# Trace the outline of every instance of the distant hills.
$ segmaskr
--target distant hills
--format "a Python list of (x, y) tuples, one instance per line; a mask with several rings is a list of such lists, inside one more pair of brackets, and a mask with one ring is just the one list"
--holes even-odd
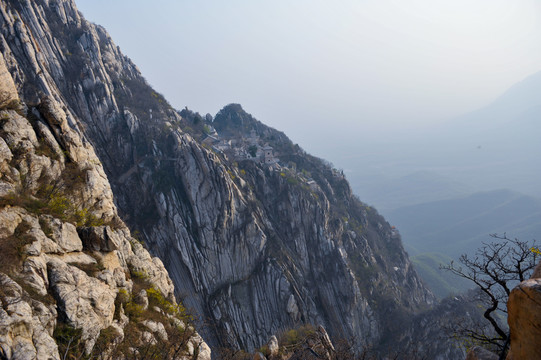
[(536, 198), (507, 190), (497, 190), (486, 192), (476, 193), (469, 196), (455, 199), (437, 201), (404, 207), (388, 212), (387, 217), (389, 221), (399, 229), (407, 244), (409, 251), (413, 254), (424, 252), (439, 252), (455, 257), (465, 252), (469, 252), (476, 249), (482, 242), (490, 239), (488, 235), (492, 233), (502, 233), (506, 232), (511, 236), (529, 240), (541, 234), (541, 200)]
[(540, 239), (541, 229), (541, 199), (506, 190), (498, 190), (478, 193), (467, 196), (453, 199), (430, 202), (403, 207), (390, 211), (386, 215), (387, 219), (399, 229), (406, 247), (419, 273), (437, 295), (441, 296), (466, 288), (468, 284), (440, 270), (438, 265), (456, 259), (463, 253), (473, 254), (484, 242), (491, 241), (489, 234), (496, 233), (503, 234), (523, 240)]
[(541, 188), (538, 183), (541, 176), (541, 162), (539, 158), (541, 153), (541, 71), (516, 84), (486, 107), (453, 119), (443, 124), (403, 134), (393, 132), (358, 143), (357, 148), (351, 148), (342, 155), (347, 175), (356, 193), (365, 201), (376, 207), (384, 214), (389, 210), (416, 204), (465, 196), (474, 192), (489, 191), (504, 188), (541, 198)]
[(540, 139), (541, 127), (541, 71), (516, 84), (489, 105), (477, 111), (461, 116), (426, 134), (428, 146), (437, 159), (433, 165), (440, 168), (442, 174), (481, 190), (492, 190), (498, 188), (507, 188), (527, 194), (541, 197), (541, 189), (538, 185), (541, 174), (541, 143)]
[[(541, 106), (541, 98), (538, 96), (541, 91), (541, 71), (527, 77), (514, 85), (487, 106), (481, 109), (462, 116), (451, 122), (457, 125), (462, 125), (455, 120), (462, 120), (464, 124), (487, 125), (487, 129), (492, 128), (496, 128), (501, 125), (511, 125), (516, 126), (527, 125), (534, 125), (529, 123), (530, 116), (527, 115), (540, 110)], [(540, 126), (539, 121), (536, 126)]]
[(353, 185), (355, 192), (359, 194), (364, 201), (374, 205), (381, 211), (386, 214), (389, 209), (394, 209), (408, 205), (417, 204), (437, 200), (441, 200), (464, 196), (472, 192), (472, 188), (464, 184), (441, 175), (436, 172), (427, 170), (420, 170), (403, 176), (391, 177), (386, 177), (368, 176), (355, 179)]
[(434, 127), (406, 135), (392, 134), (364, 150), (359, 149), (347, 172), (356, 193), (365, 201), (379, 209), (400, 232), (404, 243), (419, 273), (437, 295), (442, 296), (466, 288), (467, 284), (459, 284), (457, 279), (439, 270), (439, 264), (458, 258), (463, 253), (472, 253), (485, 241), (490, 241), (489, 233), (504, 233), (524, 240), (541, 239), (541, 188), (538, 183), (541, 176), (541, 71), (517, 83), (487, 106)]
[(410, 257), (418, 273), (424, 281), (438, 298), (443, 298), (451, 294), (457, 294), (475, 286), (472, 283), (467, 280), (454, 275), (447, 271), (439, 269), (440, 264), (449, 264), (453, 259), (440, 253), (424, 253), (422, 254)]

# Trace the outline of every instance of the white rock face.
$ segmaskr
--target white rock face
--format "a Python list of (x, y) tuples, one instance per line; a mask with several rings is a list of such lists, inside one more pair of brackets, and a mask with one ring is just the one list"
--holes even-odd
[(15, 230), (22, 220), (21, 212), (20, 214), (17, 210), (14, 211), (8, 208), (0, 209), (0, 236), (4, 238), (13, 235)]
[(59, 245), (61, 252), (78, 252), (82, 251), (83, 247), (81, 240), (78, 235), (76, 229), (74, 225), (70, 223), (63, 222), (50, 216), (42, 216), (42, 218), (52, 230), (51, 239), (55, 241)]
[(8, 105), (14, 101), (18, 101), (19, 99), (18, 93), (10, 73), (7, 69), (5, 61), (3, 56), (0, 52), (0, 109)]
[(24, 292), (20, 286), (4, 274), (0, 274), (0, 284), (2, 291), (0, 313), (0, 347), (3, 353), (9, 359), (50, 359), (60, 360), (56, 343), (51, 336), (56, 322), (56, 312), (54, 306), (46, 306), (38, 302), (30, 301), (29, 303), (24, 297)]
[(295, 321), (298, 321), (299, 317), (299, 310), (297, 304), (297, 303), (293, 294), (291, 294), (288, 300), (287, 307), (287, 311)]
[(204, 340), (198, 335), (197, 334), (194, 338), (193, 342), (195, 342), (198, 347), (198, 355), (197, 360), (211, 360), (211, 350), (210, 348)]
[[(7, 206), (0, 208), (0, 241), (14, 241), (25, 238), (26, 245), (20, 247), (21, 259), (13, 259), (14, 276), (37, 295), (29, 295), (7, 275), (0, 273), (0, 300), (2, 304), (0, 311), (0, 346), (7, 359), (59, 359), (58, 347), (52, 336), (58, 320), (57, 308), (63, 322), (72, 327), (81, 330), (87, 354), (91, 351), (102, 330), (113, 326), (123, 339), (123, 329), (129, 321), (122, 308), (116, 309), (115, 300), (119, 291), (132, 292), (133, 282), (125, 277), (133, 270), (143, 273), (148, 284), (163, 293), (169, 300), (174, 302), (174, 287), (161, 261), (152, 257), (140, 244), (131, 238), (129, 232), (123, 225), (116, 231), (107, 226), (77, 228), (74, 224), (47, 214), (37, 215), (21, 206)], [(25, 174), (24, 180), (20, 177), (9, 179), (13, 188), (25, 189), (34, 196), (40, 196), (38, 191), (43, 187), (41, 174), (47, 174), (47, 179), (54, 182), (63, 175), (65, 165), (57, 159), (34, 155), (40, 145), (41, 138), (28, 124), (27, 120), (12, 111), (2, 127), (5, 135), (0, 139), (14, 148), (23, 148), (26, 153), (24, 157), (12, 157), (8, 166)], [(101, 202), (101, 208), (115, 209), (114, 204), (105, 204), (93, 195), (94, 183), (86, 182), (79, 186), (77, 191), (85, 200), (81, 206), (92, 208), (92, 201)], [(168, 341), (169, 337), (162, 322), (146, 321), (153, 341)], [(196, 343), (203, 351), (199, 359), (210, 358), (210, 350), (196, 332), (190, 341), (192, 352)], [(55, 165), (47, 167), (42, 165), (48, 162)], [(77, 267), (88, 269), (88, 273)], [(115, 320), (115, 309), (119, 314)], [(40, 299), (31, 299), (38, 295)]]
[(45, 256), (30, 256), (24, 261), (22, 274), (26, 283), (34, 289), (39, 295), (43, 296), (47, 296), (47, 290), (49, 286), (49, 282), (47, 270), (47, 262)]
[(277, 339), (275, 335), (272, 335), (268, 342), (267, 341), (267, 346), (269, 351), (272, 356), (276, 356), (278, 354), (279, 350), (279, 344)]
[(83, 339), (87, 341), (87, 348), (89, 352), (92, 348), (95, 341), (99, 335), (100, 330), (106, 328), (112, 324), (114, 311), (114, 301), (116, 297), (116, 292), (112, 291), (107, 285), (95, 278), (88, 276), (84, 272), (73, 266), (66, 265), (64, 262), (54, 259), (48, 263), (50, 286), (56, 299), (59, 299), (59, 304), (63, 311), (66, 317), (67, 323), (72, 326), (83, 330)]
[(151, 333), (155, 334), (163, 340), (168, 340), (168, 336), (164, 326), (162, 323), (152, 321), (148, 320), (144, 320), (146, 321), (141, 322), (142, 325), (149, 329)]
[(132, 245), (133, 251), (127, 260), (135, 271), (145, 274), (160, 291), (170, 300), (174, 299), (174, 286), (161, 260), (155, 257), (153, 259), (148, 252), (144, 249), (142, 245), (135, 241)]

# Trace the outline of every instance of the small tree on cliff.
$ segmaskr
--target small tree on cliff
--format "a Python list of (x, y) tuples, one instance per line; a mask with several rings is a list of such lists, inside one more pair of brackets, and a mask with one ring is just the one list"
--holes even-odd
[(537, 263), (539, 252), (535, 245), (535, 239), (529, 242), (508, 238), (504, 232), (503, 236), (495, 234), (489, 235), (496, 240), (485, 244), (478, 249), (473, 257), (463, 254), (459, 260), (462, 265), (457, 265), (453, 262), (440, 268), (447, 270), (474, 283), (478, 292), (478, 301), (483, 304), (485, 308), (483, 316), (486, 321), (484, 324), (473, 324), (469, 322), (460, 322), (454, 330), (456, 336), (468, 339), (475, 343), (486, 346), (503, 354), (507, 350), (509, 338), (508, 329), (500, 319), (503, 314), (507, 315), (507, 300), (512, 289), (520, 282), (530, 277)]

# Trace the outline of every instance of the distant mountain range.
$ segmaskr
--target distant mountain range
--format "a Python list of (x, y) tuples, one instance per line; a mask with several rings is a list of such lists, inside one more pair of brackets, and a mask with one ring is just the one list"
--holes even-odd
[(488, 234), (495, 233), (506, 233), (511, 236), (529, 240), (541, 234), (541, 200), (507, 190), (487, 191), (456, 199), (437, 201), (404, 207), (388, 212), (387, 216), (390, 222), (398, 228), (407, 244), (409, 251), (414, 254), (424, 252), (439, 252), (456, 257), (463, 253), (475, 250), (482, 242), (490, 239)]
[(388, 210), (416, 204), (465, 196), (472, 193), (506, 188), (536, 197), (541, 197), (541, 188), (538, 180), (541, 176), (541, 142), (539, 138), (541, 131), (541, 71), (516, 84), (486, 107), (451, 120), (441, 125), (408, 134), (397, 134), (390, 132), (386, 137), (373, 139), (374, 143), (362, 142), (342, 156), (346, 159), (347, 175), (356, 193), (364, 200), (386, 214)]
[(475, 251), (483, 241), (488, 241), (490, 233), (503, 233), (526, 240), (538, 237), (541, 232), (541, 191), (539, 184), (541, 176), (541, 142), (539, 138), (541, 131), (541, 71), (517, 83), (486, 107), (425, 130), (406, 134), (389, 133), (387, 137), (375, 139), (373, 144), (360, 143), (359, 149), (351, 149), (345, 156), (348, 160), (346, 173), (356, 194), (383, 213), (393, 225), (398, 227), (405, 245), (423, 278), (440, 297), (463, 287), (455, 283), (438, 269), (440, 261), (447, 262), (463, 253)]
[(442, 174), (482, 190), (492, 190), (498, 188), (507, 188), (531, 195), (541, 197), (541, 189), (538, 185), (538, 180), (541, 176), (541, 163), (538, 158), (541, 153), (541, 142), (539, 138), (541, 131), (541, 71), (516, 84), (489, 105), (477, 111), (464, 115), (449, 122), (430, 133), (426, 137), (432, 153), (438, 157), (434, 166), (447, 167)]
[[(462, 119), (464, 125), (469, 124), (482, 125), (487, 126), (487, 129), (496, 128), (501, 125), (511, 125), (515, 126), (520, 125), (535, 125), (526, 119), (531, 119), (528, 115), (540, 110), (541, 106), (541, 98), (538, 96), (541, 91), (541, 71), (529, 76), (511, 87), (490, 104), (481, 109), (459, 117), (458, 120)], [(457, 125), (461, 125), (456, 119), (450, 123)], [(539, 127), (539, 123), (535, 124)]]
[(442, 296), (464, 288), (468, 285), (439, 270), (439, 263), (447, 264), (451, 259), (456, 259), (463, 253), (473, 254), (484, 242), (491, 241), (489, 234), (498, 233), (525, 240), (538, 239), (541, 232), (541, 199), (506, 190), (491, 191), (476, 193), (469, 196), (446, 200), (436, 201), (398, 208), (385, 214), (389, 221), (399, 229), (406, 247), (421, 275), (437, 295)]
[(425, 170), (420, 170), (407, 175), (396, 177), (389, 177), (367, 176), (355, 179), (352, 185), (356, 193), (360, 195), (366, 202), (375, 206), (384, 213), (390, 210), (409, 205), (464, 196), (472, 192), (472, 189), (466, 185), (457, 181), (452, 180), (433, 171)]

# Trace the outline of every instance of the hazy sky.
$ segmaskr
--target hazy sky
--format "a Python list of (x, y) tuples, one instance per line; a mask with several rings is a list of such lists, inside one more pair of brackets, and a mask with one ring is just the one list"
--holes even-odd
[(513, 84), (541, 69), (541, 2), (536, 0), (325, 0), (228, 0), (153, 0), (75, 0), (86, 18), (105, 27), (119, 46), (139, 67), (149, 82), (177, 108), (188, 107), (203, 114), (214, 114), (227, 103), (237, 102), (260, 120), (283, 131), (307, 150), (318, 151), (317, 141), (322, 141), (328, 135), (339, 136), (340, 132), (368, 134), (372, 129), (412, 127), (451, 117), (486, 105)]

